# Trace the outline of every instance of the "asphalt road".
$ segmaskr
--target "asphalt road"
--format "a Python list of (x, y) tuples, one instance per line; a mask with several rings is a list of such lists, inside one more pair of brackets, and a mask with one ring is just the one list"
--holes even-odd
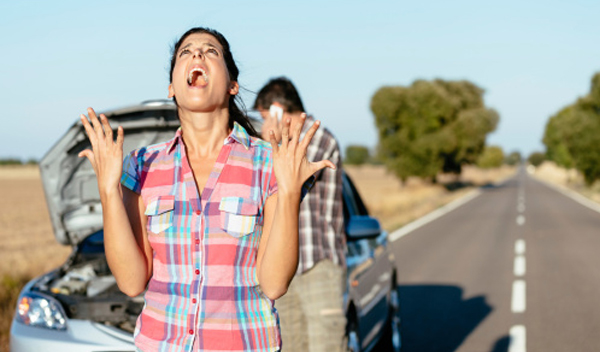
[(392, 249), (396, 256), (401, 308), (403, 352), (410, 352), (467, 352), (563, 352), (600, 351), (600, 213), (588, 208), (521, 172), (501, 186), (483, 189), (482, 194), (467, 203), (392, 243)]

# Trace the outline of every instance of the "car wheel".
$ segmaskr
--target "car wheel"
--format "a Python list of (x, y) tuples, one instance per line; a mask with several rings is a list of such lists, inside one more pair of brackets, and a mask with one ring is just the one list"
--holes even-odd
[(360, 352), (361, 350), (360, 343), (359, 339), (358, 326), (354, 317), (348, 319), (347, 336), (346, 335), (347, 343), (347, 352)]
[(388, 321), (387, 332), (384, 337), (389, 347), (388, 350), (396, 352), (400, 352), (401, 348), (400, 319), (399, 313), (400, 311), (400, 303), (398, 290), (395, 286), (390, 292), (389, 313), (390, 315)]

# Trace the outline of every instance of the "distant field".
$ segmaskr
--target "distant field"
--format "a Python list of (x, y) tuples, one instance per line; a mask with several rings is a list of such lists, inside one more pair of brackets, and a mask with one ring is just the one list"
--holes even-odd
[(70, 252), (70, 248), (57, 243), (53, 234), (37, 166), (19, 166), (17, 167), (0, 167), (0, 193), (2, 200), (0, 204), (0, 263), (0, 277), (7, 273), (16, 276), (35, 276), (54, 268), (63, 263)]
[(432, 211), (464, 195), (475, 187), (498, 182), (512, 176), (515, 172), (515, 168), (506, 166), (496, 169), (485, 170), (474, 167), (464, 167), (462, 175), (458, 179), (453, 175), (442, 175), (438, 177), (439, 183), (433, 185), (418, 178), (410, 178), (404, 183), (400, 182), (396, 177), (386, 171), (385, 167), (365, 165), (358, 167), (344, 167), (356, 185), (371, 214), (379, 219), (382, 225), (386, 230), (391, 231)]
[(584, 181), (583, 175), (574, 169), (567, 169), (557, 166), (554, 162), (547, 161), (535, 169), (533, 176), (538, 178), (570, 189), (577, 192), (594, 201), (600, 203), (600, 182), (596, 182), (591, 186), (587, 186)]

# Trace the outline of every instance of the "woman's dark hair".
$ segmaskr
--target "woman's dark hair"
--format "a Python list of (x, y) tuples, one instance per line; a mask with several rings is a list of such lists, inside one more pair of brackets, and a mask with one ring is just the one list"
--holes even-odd
[(302, 101), (297, 90), (291, 81), (285, 77), (278, 77), (270, 80), (259, 92), (254, 104), (254, 109), (268, 109), (272, 103), (276, 102), (282, 105), (285, 111), (292, 113), (305, 111)]
[[(200, 33), (204, 33), (212, 35), (220, 43), (223, 48), (223, 54), (229, 75), (230, 80), (238, 82), (239, 70), (233, 58), (228, 41), (226, 39), (222, 34), (215, 30), (208, 28), (200, 27), (196, 27), (190, 29), (182, 35), (178, 41), (174, 45), (172, 49), (172, 55), (170, 64), (169, 81), (172, 84), (174, 66), (176, 62), (177, 52), (186, 38), (193, 34)], [(258, 134), (254, 128), (245, 112), (238, 106), (237, 101), (239, 98), (235, 95), (231, 95), (229, 101), (229, 128), (233, 128), (234, 121), (238, 123), (251, 135), (258, 138)], [(175, 97), (173, 97), (173, 101), (177, 104)], [(242, 105), (244, 104), (240, 101)]]

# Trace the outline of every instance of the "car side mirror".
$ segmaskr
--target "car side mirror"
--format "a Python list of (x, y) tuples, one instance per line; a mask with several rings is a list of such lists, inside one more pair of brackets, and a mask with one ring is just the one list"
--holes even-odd
[(376, 237), (380, 235), (382, 231), (380, 224), (378, 220), (372, 217), (368, 216), (351, 216), (346, 227), (346, 233), (347, 237), (351, 240), (356, 240), (368, 238), (372, 238)]

